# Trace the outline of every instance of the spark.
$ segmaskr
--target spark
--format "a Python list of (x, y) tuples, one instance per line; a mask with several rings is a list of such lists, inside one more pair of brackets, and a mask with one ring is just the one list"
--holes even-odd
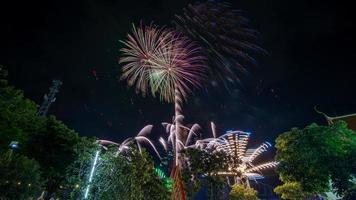
[(134, 137), (130, 137), (125, 139), (121, 144), (114, 142), (106, 140), (97, 140), (97, 143), (101, 145), (104, 149), (108, 149), (107, 148), (106, 146), (113, 145), (117, 147), (117, 154), (123, 153), (127, 151), (131, 151), (132, 149), (132, 144), (136, 144), (139, 151), (142, 155), (142, 144), (140, 143), (145, 143), (147, 142), (154, 151), (156, 154), (160, 159), (162, 158), (156, 147), (152, 141), (146, 136), (151, 133), (153, 126), (151, 125), (147, 125), (139, 131), (139, 133)]
[(180, 31), (182, 31), (201, 46), (204, 53), (208, 59), (208, 64), (210, 75), (209, 79), (212, 86), (217, 88), (218, 82), (229, 89), (235, 88), (236, 84), (240, 83), (240, 79), (241, 75), (247, 72), (247, 65), (256, 65), (255, 54), (266, 54), (266, 51), (257, 45), (258, 36), (258, 32), (250, 28), (248, 21), (243, 15), (241, 11), (235, 10), (227, 3), (215, 1), (210, 1), (206, 2), (198, 2), (194, 4), (190, 4), (187, 8), (183, 9), (183, 14), (176, 16), (175, 23)]
[(257, 166), (253, 166), (255, 167), (250, 168), (245, 171), (246, 173), (259, 171), (263, 169), (273, 168), (277, 166), (278, 164), (278, 162), (273, 161), (271, 162), (265, 163)]
[(165, 150), (167, 151), (167, 144), (165, 140), (163, 140), (165, 139), (161, 137), (160, 136), (159, 141), (162, 145)]
[(255, 151), (249, 156), (247, 157), (249, 158), (247, 158), (249, 162), (251, 162), (262, 153), (266, 151), (267, 151), (268, 148), (271, 147), (271, 144), (267, 142), (262, 143), (256, 150), (255, 148)]
[(162, 101), (173, 102), (176, 88), (184, 98), (190, 92), (192, 92), (192, 88), (202, 87), (201, 80), (205, 78), (205, 64), (204, 66), (205, 57), (200, 54), (201, 49), (194, 44), (191, 40), (181, 34), (169, 29), (161, 28), (152, 25), (138, 28), (134, 26), (131, 34), (128, 34), (126, 41), (120, 41), (126, 46), (121, 49), (122, 55), (119, 62), (124, 64), (122, 71), (121, 79), (126, 79), (130, 86), (135, 86), (137, 92), (141, 92), (144, 96), (149, 93), (155, 96), (159, 96)]
[[(259, 155), (268, 150), (268, 148), (272, 146), (270, 143), (266, 142), (262, 143), (258, 148), (254, 149), (247, 149), (248, 140), (251, 134), (252, 133), (240, 131), (231, 131), (233, 130), (225, 132), (227, 133), (217, 138), (206, 138), (202, 140), (198, 140), (193, 147), (197, 148), (213, 153), (217, 151), (224, 152), (227, 158), (226, 163), (228, 167), (223, 171), (211, 172), (211, 175), (234, 176), (236, 180), (241, 181), (249, 179), (264, 178), (260, 171), (263, 170), (276, 167), (279, 163), (274, 161), (260, 164), (256, 166), (252, 163)], [(243, 179), (246, 177), (248, 179)]]

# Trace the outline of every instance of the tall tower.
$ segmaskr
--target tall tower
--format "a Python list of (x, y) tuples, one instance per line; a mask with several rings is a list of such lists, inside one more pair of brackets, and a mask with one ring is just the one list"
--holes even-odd
[(47, 113), (51, 104), (54, 102), (55, 102), (56, 98), (55, 95), (59, 92), (60, 86), (61, 88), (62, 82), (59, 80), (53, 80), (52, 83), (52, 87), (51, 85), (49, 93), (44, 95), (44, 100), (38, 111), (38, 115), (41, 116), (46, 116)]

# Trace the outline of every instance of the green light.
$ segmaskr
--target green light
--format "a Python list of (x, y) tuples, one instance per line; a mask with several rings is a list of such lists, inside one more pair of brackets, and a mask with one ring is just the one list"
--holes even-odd
[(154, 170), (159, 177), (163, 180), (164, 184), (165, 187), (170, 191), (172, 191), (173, 185), (173, 181), (168, 177), (166, 175), (163, 170), (159, 168), (155, 168)]
[(166, 179), (167, 177), (164, 172), (164, 171), (159, 168), (156, 168), (154, 169), (155, 171), (161, 179)]
[(171, 193), (173, 186), (173, 181), (169, 178), (168, 178), (164, 180), (165, 184), (165, 186)]

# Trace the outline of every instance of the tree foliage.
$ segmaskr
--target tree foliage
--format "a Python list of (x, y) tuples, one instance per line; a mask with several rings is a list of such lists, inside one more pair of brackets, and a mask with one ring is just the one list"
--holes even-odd
[(77, 133), (67, 127), (61, 122), (57, 120), (52, 115), (44, 120), (43, 126), (34, 133), (30, 134), (28, 140), (26, 144), (25, 152), (29, 157), (33, 158), (38, 161), (41, 167), (46, 184), (46, 188), (49, 193), (56, 192), (60, 187), (64, 180), (67, 167), (74, 161), (75, 157), (75, 146), (79, 143), (81, 139)]
[[(89, 192), (88, 199), (117, 200), (134, 200), (153, 199), (162, 200), (170, 198), (170, 193), (162, 181), (154, 171), (154, 163), (146, 151), (143, 151), (142, 156), (138, 151), (134, 149), (129, 153), (125, 155), (117, 154), (115, 148), (105, 151), (101, 151)], [(81, 172), (77, 170), (77, 174), (73, 174), (74, 177), (80, 177), (80, 189), (72, 191), (72, 199), (82, 198), (85, 193), (86, 188), (88, 184), (88, 180), (90, 175), (90, 171), (95, 153), (93, 153), (88, 161), (86, 161), (87, 164), (82, 163), (82, 169), (86, 172)], [(79, 159), (83, 161), (89, 157), (87, 157), (89, 150)]]
[(21, 200), (27, 199), (31, 197), (36, 197), (40, 193), (41, 189), (42, 183), (40, 179), (40, 167), (36, 161), (28, 158), (15, 152), (12, 150), (8, 150), (8, 151), (0, 154), (0, 199)]
[[(16, 152), (34, 161), (39, 164), (39, 168), (44, 184), (46, 190), (50, 193), (58, 192), (65, 177), (66, 168), (74, 161), (81, 141), (87, 139), (81, 137), (74, 131), (67, 127), (63, 123), (52, 116), (48, 117), (39, 117), (37, 114), (37, 105), (32, 101), (24, 97), (24, 93), (20, 90), (16, 89), (7, 83), (5, 71), (0, 67), (0, 143), (0, 153), (6, 152), (11, 141), (15, 141), (19, 142), (19, 147)], [(12, 159), (21, 159), (17, 162), (21, 162), (24, 158), (20, 156)]]
[(186, 160), (185, 165), (183, 169), (183, 180), (187, 189), (187, 194), (189, 198), (193, 198), (196, 194), (198, 190), (204, 187), (208, 188), (207, 195), (208, 193), (208, 199), (224, 199), (223, 191), (226, 186), (226, 181), (223, 177), (217, 176), (207, 176), (207, 174), (212, 174), (217, 171), (220, 171), (227, 168), (227, 166), (224, 166), (226, 157), (222, 152), (210, 153), (209, 152), (197, 149), (185, 149), (182, 153)]
[(356, 136), (354, 131), (348, 129), (345, 122), (338, 122), (330, 126), (321, 126), (312, 124), (302, 129), (295, 128), (287, 132), (280, 135), (276, 140), (276, 145), (277, 151), (276, 158), (280, 163), (278, 170), (280, 178), (286, 185), (277, 189), (279, 193), (286, 196), (294, 194), (283, 193), (293, 188), (293, 192), (297, 189), (307, 193), (316, 194), (324, 193), (330, 189), (330, 182), (337, 193), (341, 195), (355, 184), (350, 180), (355, 176), (356, 156)]
[(101, 149), (96, 143), (94, 138), (82, 138), (80, 142), (76, 146), (74, 149), (76, 155), (74, 160), (67, 169), (66, 174), (66, 179), (63, 188), (64, 191), (61, 198), (68, 199), (77, 199), (83, 195), (81, 188), (84, 188), (87, 183), (88, 175), (91, 169), (92, 165), (92, 161), (96, 152)]
[(24, 95), (22, 91), (16, 89), (8, 84), (7, 80), (0, 78), (0, 138), (0, 151), (6, 151), (8, 146), (11, 141), (18, 141), (20, 145), (27, 143), (28, 135), (37, 131), (41, 125), (41, 120), (36, 116), (37, 110), (37, 105), (32, 101), (28, 99), (24, 98)]
[(302, 190), (300, 183), (296, 182), (287, 182), (282, 185), (276, 187), (274, 190), (275, 193), (281, 196), (282, 199), (295, 200), (299, 200), (304, 198), (308, 195)]
[(257, 193), (257, 191), (252, 188), (245, 187), (244, 185), (236, 184), (234, 185), (233, 185), (229, 195), (229, 200), (258, 200)]

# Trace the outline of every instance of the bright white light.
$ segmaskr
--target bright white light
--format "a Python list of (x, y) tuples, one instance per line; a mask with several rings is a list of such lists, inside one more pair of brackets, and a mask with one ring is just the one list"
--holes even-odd
[(85, 192), (85, 197), (83, 198), (87, 199), (90, 186), (90, 184), (88, 184), (88, 185)]
[(98, 159), (99, 154), (99, 150), (97, 150), (96, 153), (94, 160), (94, 163), (93, 163), (89, 179), (87, 187), (85, 193), (84, 199), (87, 199), (89, 193), (90, 185), (90, 184), (92, 180), (95, 169), (96, 164)]
[(240, 181), (244, 178), (247, 178), (251, 180), (255, 179), (259, 179), (264, 178), (260, 171), (276, 167), (278, 164), (278, 162), (269, 162), (265, 163), (255, 166), (253, 163), (254, 160), (264, 152), (266, 152), (272, 145), (267, 142), (262, 143), (258, 148), (254, 149), (247, 149), (247, 146), (251, 133), (240, 131), (228, 131), (227, 133), (213, 140), (209, 140), (205, 139), (200, 141), (208, 143), (202, 148), (211, 152), (220, 151), (224, 152), (226, 154), (227, 160), (225, 161), (228, 166), (227, 171), (221, 171), (210, 173), (214, 175), (233, 176)]

